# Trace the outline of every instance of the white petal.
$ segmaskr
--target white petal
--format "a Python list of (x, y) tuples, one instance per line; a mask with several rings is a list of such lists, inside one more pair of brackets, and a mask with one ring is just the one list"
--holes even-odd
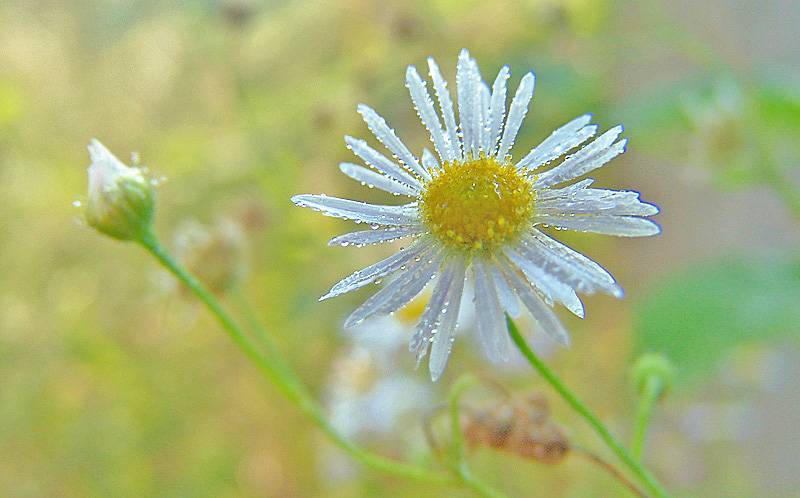
[(398, 206), (390, 205), (378, 205), (324, 195), (306, 194), (292, 196), (291, 201), (301, 207), (307, 207), (321, 212), (327, 216), (338, 217), (355, 221), (359, 223), (363, 222), (371, 224), (401, 226), (416, 224), (416, 203), (407, 204)]
[(441, 376), (447, 363), (454, 341), (458, 315), (463, 291), (466, 262), (464, 258), (456, 257), (451, 261), (449, 270), (452, 274), (452, 279), (442, 308), (444, 310), (443, 316), (439, 318), (438, 328), (433, 337), (429, 362), (429, 371), (432, 381), (437, 381)]
[(596, 289), (618, 298), (623, 297), (623, 290), (616, 282), (612, 275), (595, 262), (534, 228), (531, 232), (532, 238), (523, 240), (529, 244), (530, 254), (541, 253), (540, 257), (531, 256), (533, 261), (540, 265), (549, 273), (577, 291), (593, 295)]
[(357, 139), (350, 136), (345, 136), (345, 140), (347, 147), (353, 151), (355, 155), (363, 159), (366, 163), (385, 175), (420, 190), (422, 184), (418, 179), (405, 169), (368, 145), (364, 139)]
[(110, 189), (115, 189), (118, 181), (123, 178), (127, 178), (139, 183), (145, 183), (146, 181), (141, 169), (137, 167), (128, 167), (115, 156), (100, 142), (96, 139), (92, 139), (91, 144), (87, 147), (91, 158), (92, 164), (87, 168), (89, 182), (88, 193), (90, 199), (99, 197), (104, 192)]
[(355, 245), (358, 247), (369, 244), (391, 241), (410, 235), (421, 233), (425, 229), (420, 226), (410, 226), (406, 227), (394, 227), (350, 232), (333, 238), (328, 243), (329, 246), (335, 246), (339, 245), (345, 247), (349, 245)]
[(350, 163), (341, 163), (339, 167), (344, 174), (357, 181), (370, 187), (375, 187), (390, 193), (398, 195), (416, 196), (419, 192), (419, 190), (392, 179), (382, 174), (364, 167)]
[(573, 288), (565, 284), (547, 271), (534, 260), (536, 254), (526, 250), (526, 245), (519, 244), (516, 248), (507, 248), (504, 252), (509, 259), (522, 271), (535, 288), (541, 292), (551, 304), (553, 300), (560, 302), (566, 306), (572, 313), (581, 318), (585, 318), (585, 312), (582, 303), (576, 294)]
[(392, 128), (389, 127), (383, 117), (368, 106), (359, 103), (358, 110), (368, 127), (373, 133), (379, 141), (383, 143), (410, 171), (424, 178), (426, 173), (417, 160), (397, 136)]
[(592, 114), (586, 114), (571, 121), (556, 130), (539, 145), (535, 148), (518, 163), (517, 168), (527, 168), (534, 170), (543, 165), (561, 156), (573, 148), (583, 143), (595, 134), (597, 130), (597, 125), (586, 126), (592, 118)]
[(588, 178), (562, 188), (554, 189), (556, 188), (547, 188), (537, 191), (536, 196), (536, 200), (537, 202), (553, 198), (569, 198), (573, 196), (579, 191), (587, 188), (594, 183), (594, 179)]
[(626, 216), (582, 214), (561, 216), (553, 215), (537, 215), (535, 219), (537, 223), (573, 230), (626, 237), (638, 237), (651, 236), (660, 233), (660, 227), (650, 220), (638, 217)]
[(439, 269), (444, 256), (437, 246), (417, 261), (413, 262), (394, 280), (386, 285), (353, 311), (345, 321), (344, 327), (349, 327), (356, 324), (373, 315), (384, 315), (395, 311), (409, 302), (420, 293)]
[(550, 308), (545, 305), (534, 289), (529, 281), (507, 262), (500, 259), (499, 261), (503, 270), (512, 286), (521, 300), (526, 306), (534, 319), (542, 329), (546, 333), (558, 342), (568, 347), (570, 342), (568, 333)]
[(475, 292), (475, 308), (479, 334), (482, 343), (490, 359), (495, 362), (508, 360), (509, 338), (505, 317), (494, 284), (494, 279), (487, 269), (486, 265), (494, 266), (491, 262), (484, 263), (480, 257), (475, 257), (472, 264), (473, 268)]
[(614, 142), (622, 131), (622, 126), (616, 126), (568, 157), (561, 163), (549, 170), (539, 174), (533, 185), (535, 189), (551, 186), (571, 180), (602, 166), (618, 155), (624, 152), (627, 139)]
[[(463, 287), (463, 268), (459, 277), (456, 270), (464, 264), (460, 262), (455, 262), (451, 259), (443, 264), (443, 269), (424, 311), (415, 327), (416, 331), (409, 344), (409, 351), (415, 354), (415, 369), (419, 366), (421, 361), (427, 353), (434, 336), (437, 332), (443, 316), (447, 315), (449, 303), (448, 298), (451, 286), (455, 283)], [(455, 282), (455, 278), (460, 278), (462, 283)]]
[(537, 213), (554, 215), (579, 214), (587, 213), (592, 214), (636, 216), (650, 216), (659, 213), (658, 208), (652, 204), (644, 203), (639, 200), (639, 193), (634, 191), (619, 191), (600, 189), (583, 189), (566, 198), (555, 198), (537, 201), (536, 208)]
[(432, 79), (445, 125), (450, 144), (450, 151), (454, 155), (440, 158), (445, 162), (455, 159), (463, 159), (462, 144), (458, 134), (458, 128), (455, 120), (454, 107), (446, 82), (442, 76), (438, 66), (433, 58), (428, 57), (429, 73)]
[(497, 157), (502, 160), (506, 157), (516, 138), (518, 131), (527, 112), (529, 103), (533, 95), (535, 80), (534, 73), (530, 72), (523, 77), (510, 106), (501, 143), (497, 153)]
[(490, 155), (490, 140), (489, 136), (490, 116), (490, 98), (491, 92), (488, 86), (483, 81), (479, 81), (478, 86), (479, 90), (481, 115), (479, 132), (480, 138), (480, 151), (484, 152), (486, 155)]
[(440, 166), (434, 155), (427, 148), (423, 149), (422, 160), (423, 167), (425, 167), (429, 172), (433, 172), (437, 170)]
[(492, 274), (499, 299), (506, 312), (514, 318), (519, 317), (520, 313), (519, 305), (517, 297), (500, 268), (495, 264), (487, 264), (488, 267)]
[(340, 295), (360, 288), (374, 282), (388, 275), (393, 273), (418, 258), (434, 246), (429, 240), (415, 240), (408, 248), (370, 266), (358, 271), (343, 279), (333, 286), (330, 291), (319, 299), (320, 301)]
[[(411, 95), (411, 97), (422, 123), (429, 131), (435, 147), (441, 157), (453, 157), (454, 153), (450, 148), (450, 144), (442, 129), (440, 120), (434, 108), (433, 103), (423, 81), (414, 66), (409, 66), (406, 75), (407, 86)], [(430, 175), (425, 178), (430, 179)]]
[(431, 342), (438, 329), (439, 324), (447, 306), (446, 301), (448, 292), (453, 281), (453, 264), (450, 262), (446, 262), (433, 290), (430, 298), (415, 328), (415, 332), (409, 344), (409, 351), (415, 354), (415, 368), (417, 368), (428, 351)]
[(480, 111), (478, 107), (477, 89), (475, 83), (474, 70), (472, 62), (466, 49), (463, 49), (459, 56), (456, 79), (459, 116), (465, 156), (470, 153), (476, 156), (476, 146), (478, 130), (478, 121), (480, 117)]
[(509, 76), (509, 66), (504, 66), (499, 72), (493, 84), (489, 113), (490, 117), (489, 130), (489, 149), (486, 153), (490, 156), (494, 156), (496, 152), (500, 139), (500, 135), (502, 131), (505, 114), (507, 86), (507, 80)]

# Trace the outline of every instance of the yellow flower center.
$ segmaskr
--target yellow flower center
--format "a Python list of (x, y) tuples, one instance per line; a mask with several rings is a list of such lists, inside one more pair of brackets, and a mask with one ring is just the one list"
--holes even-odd
[(477, 159), (469, 158), (464, 162), (455, 161), (445, 163), (426, 184), (420, 202), (421, 217), (431, 231), (446, 245), (463, 250), (490, 252), (514, 239), (522, 227), (529, 222), (534, 206), (535, 194), (529, 177), (517, 171), (515, 165), (498, 162), (495, 158), (482, 156)]

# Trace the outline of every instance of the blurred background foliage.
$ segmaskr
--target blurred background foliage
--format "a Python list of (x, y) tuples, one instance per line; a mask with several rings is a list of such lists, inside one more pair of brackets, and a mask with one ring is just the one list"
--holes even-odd
[[(628, 367), (641, 351), (662, 351), (676, 363), (681, 379), (656, 414), (645, 457), (651, 468), (679, 495), (689, 497), (798, 497), (800, 398), (800, 292), (798, 162), (800, 158), (800, 3), (788, 0), (746, 0), (615, 2), (609, 0), (377, 1), (24, 1), (0, 3), (0, 495), (17, 497), (64, 496), (419, 496), (430, 491), (353, 466), (243, 359), (207, 313), (136, 247), (105, 239), (81, 225), (74, 202), (86, 188), (87, 144), (95, 136), (124, 161), (135, 150), (154, 175), (166, 177), (158, 191), (157, 229), (235, 305), (239, 293), (248, 297), (302, 377), (323, 400), (331, 398), (331, 382), (343, 382), (341, 357), (354, 347), (338, 325), (368, 291), (318, 304), (315, 299), (340, 277), (393, 251), (391, 247), (329, 248), (326, 240), (352, 226), (292, 207), (288, 196), (302, 191), (393, 202), (346, 179), (335, 166), (351, 159), (342, 135), (368, 136), (354, 108), (361, 101), (381, 112), (414, 152), (429, 144), (403, 85), (406, 64), (423, 67), (431, 54), (452, 82), (458, 50), (468, 47), (488, 79), (505, 63), (512, 67), (512, 87), (529, 68), (537, 73), (536, 95), (515, 149), (518, 156), (572, 117), (592, 111), (602, 130), (623, 122), (632, 141), (626, 154), (596, 173), (599, 186), (634, 189), (661, 207), (662, 236), (644, 241), (565, 233), (558, 237), (608, 267), (629, 293), (625, 300), (588, 297), (586, 321), (564, 317), (575, 339), (569, 351), (541, 344), (553, 366), (620, 435), (628, 438), (635, 395), (627, 384)], [(469, 457), (474, 471), (515, 496), (588, 497), (622, 496), (620, 485), (577, 457), (551, 467), (479, 448)], [(414, 420), (385, 437), (362, 440), (383, 453), (433, 463), (420, 438), (423, 413), (443, 400), (443, 391), (463, 371), (484, 374), (523, 394), (542, 385), (526, 367), (489, 365), (473, 342), (461, 340), (441, 383), (424, 388)], [(601, 447), (580, 420), (553, 399), (554, 418), (579, 445)], [(401, 348), (396, 359), (417, 384), (428, 377)], [(441, 489), (438, 496), (461, 496), (464, 491)]]

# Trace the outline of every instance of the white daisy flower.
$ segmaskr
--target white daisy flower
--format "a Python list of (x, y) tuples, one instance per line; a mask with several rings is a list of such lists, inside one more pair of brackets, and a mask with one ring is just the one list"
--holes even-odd
[[(364, 104), (357, 106), (368, 127), (391, 153), (391, 159), (362, 140), (346, 136), (347, 146), (369, 166), (341, 163), (341, 171), (361, 183), (412, 199), (404, 205), (377, 205), (322, 195), (297, 195), (292, 198), (293, 203), (333, 216), (371, 225), (372, 229), (347, 233), (330, 240), (329, 245), (365, 245), (412, 236), (412, 243), (405, 249), (338, 282), (321, 300), (353, 291), (397, 272), (397, 276), (353, 311), (344, 324), (349, 327), (373, 315), (387, 315), (406, 305), (435, 278), (432, 295), (417, 325), (410, 347), (418, 362), (430, 351), (429, 370), (434, 382), (442, 375), (452, 348), (465, 277), (473, 278), (479, 336), (491, 359), (506, 360), (510, 348), (504, 313), (518, 314), (520, 300), (543, 330), (567, 346), (570, 337), (551, 309), (557, 301), (583, 319), (585, 310), (575, 291), (590, 294), (599, 291), (621, 298), (624, 292), (609, 273), (593, 261), (551, 238), (537, 227), (545, 226), (629, 237), (650, 236), (660, 232), (658, 225), (644, 218), (658, 213), (657, 207), (640, 201), (638, 192), (589, 188), (594, 180), (586, 179), (566, 185), (624, 152), (627, 139), (618, 140), (623, 128), (618, 125), (583, 146), (598, 130), (587, 113), (563, 125), (515, 164), (509, 153), (533, 95), (534, 73), (525, 74), (509, 106), (506, 110), (508, 66), (501, 68), (491, 88), (482, 81), (476, 62), (464, 48), (458, 58), (456, 81), (460, 125), (457, 126), (452, 97), (435, 61), (428, 58), (429, 70), (442, 118), (415, 67), (409, 66), (406, 73), (407, 85), (419, 117), (428, 130), (439, 158), (425, 148), (420, 160), (411, 153), (381, 116)], [(576, 150), (545, 171), (539, 169)]]

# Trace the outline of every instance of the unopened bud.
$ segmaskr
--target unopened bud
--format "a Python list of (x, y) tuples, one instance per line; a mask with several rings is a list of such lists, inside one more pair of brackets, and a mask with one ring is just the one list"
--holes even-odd
[(154, 202), (153, 185), (140, 168), (126, 166), (113, 155), (98, 141), (94, 139), (88, 148), (93, 162), (88, 169), (89, 180), (88, 197), (86, 204), (85, 217), (88, 224), (104, 234), (125, 241), (134, 241), (141, 240), (149, 233), (154, 211)]
[(667, 390), (671, 388), (675, 380), (676, 373), (673, 364), (662, 354), (648, 353), (641, 356), (634, 364), (631, 371), (631, 379), (634, 385), (640, 392), (644, 392), (649, 382), (653, 381), (658, 382), (659, 388), (657, 393), (658, 397), (662, 396)]

